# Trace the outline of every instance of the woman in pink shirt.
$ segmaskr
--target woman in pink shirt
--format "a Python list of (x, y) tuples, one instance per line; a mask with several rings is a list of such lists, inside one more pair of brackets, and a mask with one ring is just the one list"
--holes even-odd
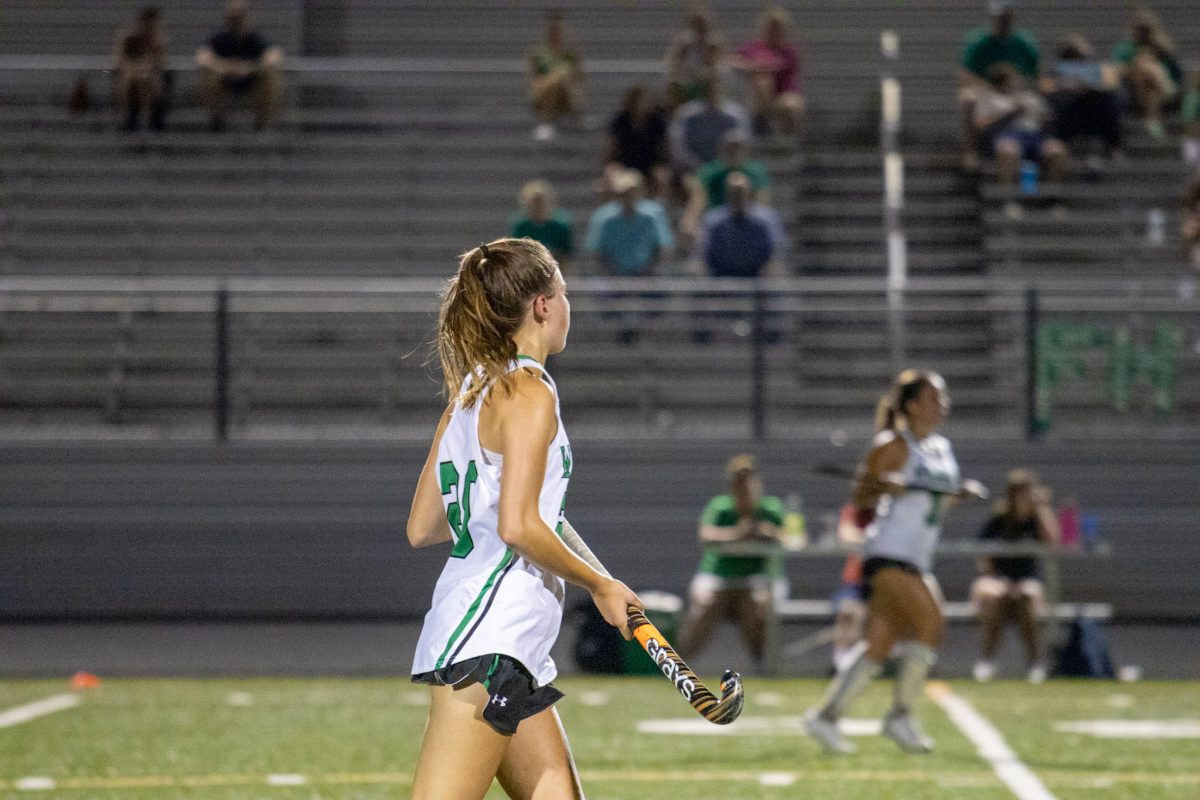
[(804, 109), (804, 103), (799, 76), (800, 58), (798, 46), (789, 41), (791, 22), (790, 14), (782, 8), (771, 8), (762, 17), (761, 38), (739, 47), (733, 65), (747, 73), (752, 95), (752, 103), (756, 133), (763, 133), (769, 130), (772, 121), (776, 119), (785, 133), (795, 133), (798, 129), (800, 118)]

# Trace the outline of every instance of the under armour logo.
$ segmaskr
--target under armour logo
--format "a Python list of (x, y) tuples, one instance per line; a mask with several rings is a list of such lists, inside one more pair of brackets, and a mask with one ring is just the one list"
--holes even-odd
[(491, 703), (494, 704), (499, 704), (502, 708), (507, 706), (507, 697), (497, 695), (492, 698)]

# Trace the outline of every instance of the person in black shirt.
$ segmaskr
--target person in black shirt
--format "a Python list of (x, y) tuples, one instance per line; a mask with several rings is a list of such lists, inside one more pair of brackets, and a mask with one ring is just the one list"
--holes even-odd
[(255, 129), (262, 130), (270, 122), (276, 109), (281, 88), (280, 70), (283, 50), (270, 44), (258, 33), (249, 29), (245, 3), (234, 1), (228, 7), (225, 29), (215, 34), (206, 46), (197, 51), (197, 61), (201, 69), (201, 92), (210, 111), (212, 129), (218, 132), (224, 129), (224, 117), (235, 98), (247, 97), (255, 112)]
[(667, 133), (667, 120), (662, 109), (656, 103), (650, 92), (641, 86), (633, 86), (625, 92), (620, 111), (610, 124), (607, 145), (607, 161), (641, 172), (647, 184), (649, 196), (656, 197), (667, 189), (670, 181), (669, 152)]
[[(974, 669), (975, 679), (982, 682), (990, 680), (995, 672), (993, 658), (999, 644), (1005, 622), (1012, 620), (1018, 622), (1028, 659), (1028, 678), (1033, 684), (1045, 680), (1046, 670), (1041, 659), (1041, 646), (1037, 618), (1044, 600), (1044, 591), (1038, 573), (1036, 558), (1029, 556), (981, 558), (980, 575), (972, 585), (971, 596), (977, 607), (982, 628), (981, 657)], [(1050, 502), (1050, 492), (1031, 471), (1017, 469), (1009, 473), (1005, 498), (980, 532), (979, 539), (1006, 543), (1039, 542), (1050, 547), (1056, 546), (1060, 538), (1059, 526)]]

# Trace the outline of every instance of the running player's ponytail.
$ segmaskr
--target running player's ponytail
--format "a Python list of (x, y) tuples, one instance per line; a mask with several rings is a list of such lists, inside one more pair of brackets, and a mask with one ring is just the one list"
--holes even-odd
[(465, 408), (473, 406), (484, 389), (495, 383), (508, 384), (508, 366), (518, 355), (513, 337), (525, 319), (533, 299), (539, 295), (553, 296), (556, 289), (554, 279), (556, 263), (544, 246), (530, 239), (505, 238), (477, 247), (461, 255), (458, 271), (446, 288), (439, 315), (437, 348), (443, 371), (446, 393), (453, 400), (468, 372), (478, 371), (460, 400)]
[(944, 386), (944, 380), (936, 373), (924, 370), (908, 369), (900, 373), (892, 387), (880, 400), (877, 406), (875, 418), (875, 427), (877, 432), (888, 430), (896, 431), (899, 418), (906, 416), (905, 408), (907, 403), (917, 398), (924, 386), (930, 384), (940, 387)]

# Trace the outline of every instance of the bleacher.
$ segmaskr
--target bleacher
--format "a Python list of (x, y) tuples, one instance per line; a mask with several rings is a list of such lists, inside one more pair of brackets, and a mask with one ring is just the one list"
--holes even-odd
[[(682, 22), (682, 7), (662, 0), (622, 8), (619, 20), (601, 0), (571, 5), (568, 24), (589, 65), (587, 114), (550, 144), (534, 144), (519, 57), (541, 34), (542, 6), (499, 1), (432, 4), (359, 0), (256, 4), (253, 18), (294, 59), (326, 59), (288, 73), (288, 105), (277, 128), (258, 137), (243, 129), (209, 136), (187, 61), (221, 18), (217, 0), (179, 0), (162, 4), (180, 74), (170, 131), (161, 136), (117, 134), (104, 74), (86, 70), (97, 107), (78, 119), (64, 110), (76, 70), (3, 70), (10, 100), (0, 111), (0, 165), (4, 202), (0, 273), (7, 276), (444, 277), (458, 251), (503, 232), (521, 183), (534, 176), (551, 179), (582, 238), (607, 119), (627, 85), (658, 84), (664, 46)], [(960, 307), (908, 315), (907, 359), (944, 369), (968, 418), (1014, 424), (1020, 390), (1009, 374), (1021, 355), (1013, 326), (970, 311), (987, 303), (988, 281), (1091, 276), (1175, 276), (1170, 259), (1178, 169), (1173, 153), (1133, 135), (1127, 165), (1093, 178), (1075, 173), (1066, 189), (1066, 217), (1033, 207), (1018, 221), (1003, 212), (1007, 195), (957, 170), (956, 56), (965, 30), (987, 21), (984, 6), (941, 0), (891, 5), (856, 0), (835, 4), (792, 4), (804, 55), (808, 113), (800, 146), (774, 138), (757, 146), (773, 174), (773, 197), (795, 242), (791, 270), (800, 277), (882, 281), (884, 270), (879, 127), (879, 31), (899, 33), (909, 271), (916, 279), (976, 281), (977, 293), (954, 293)], [(212, 404), (213, 321), (202, 312), (171, 318), (147, 312), (35, 316), (10, 310), (0, 318), (4, 402), (20, 419), (155, 422), (205, 415)], [(413, 381), (412, 352), (430, 337), (428, 315), (397, 331), (368, 316), (234, 315), (234, 413), (249, 420), (257, 408), (281, 422), (349, 413), (387, 422), (432, 407), (429, 381)], [(650, 321), (654, 342), (614, 347), (618, 327), (596, 309), (561, 361), (590, 420), (623, 422), (632, 408), (649, 424), (744, 415), (746, 384), (713, 387), (710, 376), (745, 358), (746, 338), (726, 327), (706, 349), (694, 345), (687, 325)], [(887, 352), (893, 337), (881, 312), (847, 314), (852, 299), (842, 296), (787, 323), (767, 359), (780, 366), (768, 386), (788, 421), (822, 416), (861, 418), (895, 367)], [(108, 57), (114, 31), (131, 20), (140, 3), (6, 3), (0, 43), (6, 56)], [(1126, 4), (1103, 0), (1086, 19), (1047, 1), (1020, 5), (1018, 23), (1035, 29), (1047, 53), (1060, 35), (1081, 25), (1102, 53), (1123, 33)], [(710, 4), (721, 31), (735, 44), (753, 35), (759, 9), (724, 0)], [(1157, 5), (1185, 54), (1200, 52), (1200, 27), (1178, 1)], [(1142, 244), (1147, 208), (1167, 209), (1168, 246), (1147, 251)], [(370, 71), (354, 59), (392, 60), (390, 69)], [(628, 361), (641, 365), (633, 379), (620, 372)]]

